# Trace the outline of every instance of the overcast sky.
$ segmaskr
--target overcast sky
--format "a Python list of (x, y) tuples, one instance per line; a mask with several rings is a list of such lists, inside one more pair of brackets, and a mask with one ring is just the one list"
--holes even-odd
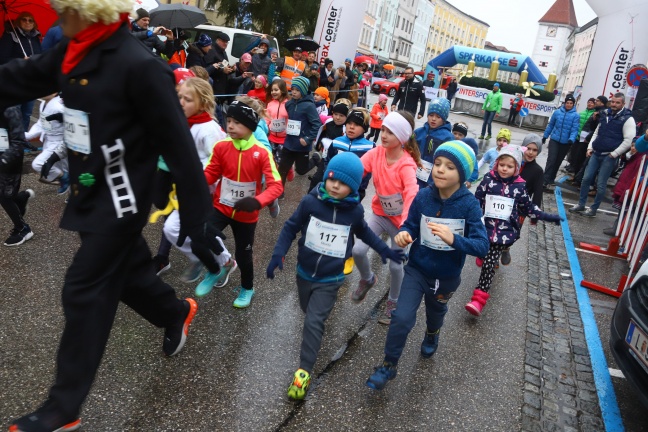
[[(487, 1), (481, 0), (448, 0), (453, 6), (491, 25), (486, 39), (496, 45), (502, 45), (512, 51), (516, 51), (531, 56), (538, 28), (538, 21), (549, 9), (556, 0), (491, 0)], [(585, 0), (573, 0), (579, 27), (597, 16)]]

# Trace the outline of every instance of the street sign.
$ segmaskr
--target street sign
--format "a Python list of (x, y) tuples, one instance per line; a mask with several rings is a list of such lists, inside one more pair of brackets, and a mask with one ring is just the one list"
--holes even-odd
[(526, 117), (529, 113), (529, 112), (528, 108), (522, 108), (519, 113), (520, 117)]
[(627, 75), (627, 81), (630, 86), (635, 87), (639, 87), (640, 83), (642, 79), (648, 79), (648, 69), (643, 66), (638, 66), (631, 68)]

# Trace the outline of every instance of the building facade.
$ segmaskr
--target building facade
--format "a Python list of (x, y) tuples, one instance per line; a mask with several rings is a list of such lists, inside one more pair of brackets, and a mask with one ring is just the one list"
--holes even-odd
[[(559, 89), (562, 89), (563, 93), (573, 93), (576, 88), (582, 85), (585, 72), (587, 68), (592, 47), (597, 28), (598, 18), (595, 19), (575, 30), (570, 38), (573, 42), (570, 50), (568, 50), (568, 59), (566, 62), (566, 68), (563, 68), (564, 73), (560, 74), (564, 77), (562, 84)], [(586, 96), (588, 98), (593, 96)]]
[(427, 56), (426, 48), (434, 15), (435, 5), (435, 1), (431, 0), (419, 0), (415, 19), (413, 35), (412, 39), (413, 43), (409, 61), (409, 66), (417, 70), (424, 69), (425, 65), (432, 58)]
[(393, 38), (394, 43), (390, 52), (390, 59), (391, 63), (398, 67), (404, 68), (408, 66), (410, 56), (413, 43), (412, 39), (417, 8), (419, 0), (401, 0), (398, 7), (396, 21)]
[[(373, 29), (371, 43), (371, 51), (377, 60), (381, 63), (388, 63), (390, 60), (390, 54), (394, 45), (394, 29), (398, 12), (398, 0), (368, 0), (367, 9), (372, 14), (375, 21), (375, 25)], [(370, 22), (371, 18), (367, 19), (366, 12), (364, 22)]]

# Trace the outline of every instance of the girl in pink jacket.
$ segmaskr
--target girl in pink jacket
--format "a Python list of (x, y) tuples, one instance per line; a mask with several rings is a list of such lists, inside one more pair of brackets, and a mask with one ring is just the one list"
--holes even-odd
[[(383, 121), (381, 131), (381, 144), (369, 151), (361, 158), (364, 168), (364, 175), (371, 173), (376, 192), (371, 204), (373, 213), (369, 217), (367, 223), (371, 230), (378, 236), (386, 232), (391, 238), (391, 248), (400, 249), (394, 241), (401, 225), (407, 218), (409, 208), (418, 191), (416, 176), (416, 170), (420, 163), (420, 155), (418, 145), (412, 135), (414, 124), (414, 118), (408, 112), (401, 111), (388, 114)], [(375, 285), (377, 279), (371, 268), (368, 256), (369, 246), (358, 239), (352, 251), (355, 264), (360, 272), (361, 278), (356, 289), (352, 294), (352, 301), (357, 302), (362, 301), (371, 287)], [(390, 324), (391, 315), (396, 306), (404, 273), (402, 263), (390, 262), (390, 273), (391, 279), (389, 296), (383, 315), (378, 321), (383, 324)]]
[(286, 135), (286, 129), (288, 121), (288, 114), (285, 108), (287, 98), (287, 88), (285, 82), (280, 79), (275, 79), (269, 88), (267, 100), (269, 100), (266, 110), (267, 112), (266, 122), (269, 129), (268, 138), (272, 147), (273, 156), (276, 164), (278, 164), (280, 151), (284, 143)]

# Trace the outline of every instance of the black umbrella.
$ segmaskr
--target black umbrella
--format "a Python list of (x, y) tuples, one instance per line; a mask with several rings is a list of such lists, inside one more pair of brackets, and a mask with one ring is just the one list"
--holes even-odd
[(179, 28), (192, 28), (208, 22), (208, 21), (203, 11), (196, 7), (182, 4), (163, 4), (150, 11), (150, 15), (151, 25), (156, 26), (162, 26), (168, 29)]
[(304, 51), (317, 51), (321, 46), (311, 38), (303, 35), (299, 35), (301, 36), (292, 37), (286, 40), (283, 46), (290, 51), (294, 51), (296, 48), (300, 48)]

